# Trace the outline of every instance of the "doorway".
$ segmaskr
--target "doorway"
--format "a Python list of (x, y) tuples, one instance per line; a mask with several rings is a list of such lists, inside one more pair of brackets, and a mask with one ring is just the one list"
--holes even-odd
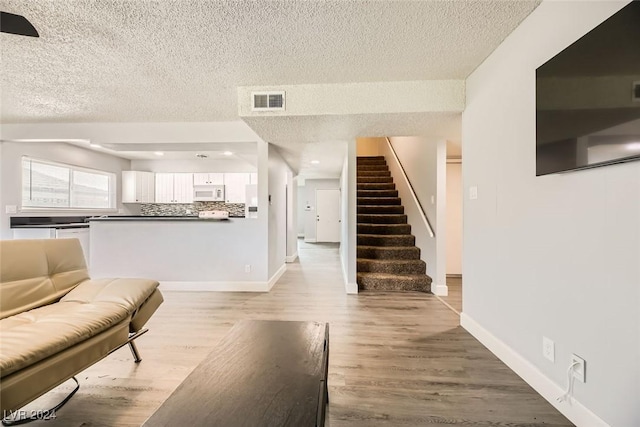
[(340, 242), (340, 190), (336, 189), (316, 189), (316, 242)]

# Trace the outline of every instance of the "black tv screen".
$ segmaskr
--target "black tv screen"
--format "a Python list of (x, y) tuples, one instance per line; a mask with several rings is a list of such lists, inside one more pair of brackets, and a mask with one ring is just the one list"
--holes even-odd
[(632, 2), (537, 69), (536, 75), (536, 176), (594, 167), (640, 159), (640, 0)]

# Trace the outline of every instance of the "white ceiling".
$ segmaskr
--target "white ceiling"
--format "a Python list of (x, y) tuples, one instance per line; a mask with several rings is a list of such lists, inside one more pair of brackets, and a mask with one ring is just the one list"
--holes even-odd
[[(447, 79), (465, 79), (538, 4), (540, 0), (514, 1), (374, 1), (208, 1), (202, 0), (156, 1), (104, 0), (3, 0), (0, 8), (4, 11), (25, 15), (39, 31), (40, 39), (0, 34), (2, 68), (0, 82), (2, 87), (0, 117), (1, 123), (66, 122), (206, 122), (238, 119), (236, 87), (241, 86), (316, 83), (334, 83)], [(325, 126), (326, 119), (319, 119), (318, 127), (310, 126), (307, 120), (301, 119), (301, 128), (294, 122), (271, 138), (261, 135), (275, 125), (265, 125), (254, 130), (265, 140), (280, 145), (279, 139), (302, 139), (332, 147), (339, 139), (334, 128)], [(290, 144), (284, 151), (292, 164), (300, 164), (305, 148), (292, 149)], [(436, 117), (426, 120), (435, 126), (430, 133), (442, 133), (452, 124), (447, 122), (441, 130)], [(328, 120), (338, 127), (352, 127), (353, 118)], [(373, 134), (370, 129), (359, 127), (365, 136)]]

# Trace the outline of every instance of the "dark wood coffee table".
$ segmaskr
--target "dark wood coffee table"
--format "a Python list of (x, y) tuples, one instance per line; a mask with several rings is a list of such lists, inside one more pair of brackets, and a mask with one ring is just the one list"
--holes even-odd
[(145, 423), (145, 427), (166, 426), (248, 426), (296, 426), (323, 426), (328, 395), (327, 383), (329, 340), (329, 323), (247, 320), (238, 322), (216, 347)]

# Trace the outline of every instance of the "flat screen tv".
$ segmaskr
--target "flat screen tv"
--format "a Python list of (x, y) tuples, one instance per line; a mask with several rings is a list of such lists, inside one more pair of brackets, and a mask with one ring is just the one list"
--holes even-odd
[(601, 166), (640, 159), (640, 1), (636, 0), (630, 3), (571, 45), (536, 70), (536, 176), (560, 172)]

